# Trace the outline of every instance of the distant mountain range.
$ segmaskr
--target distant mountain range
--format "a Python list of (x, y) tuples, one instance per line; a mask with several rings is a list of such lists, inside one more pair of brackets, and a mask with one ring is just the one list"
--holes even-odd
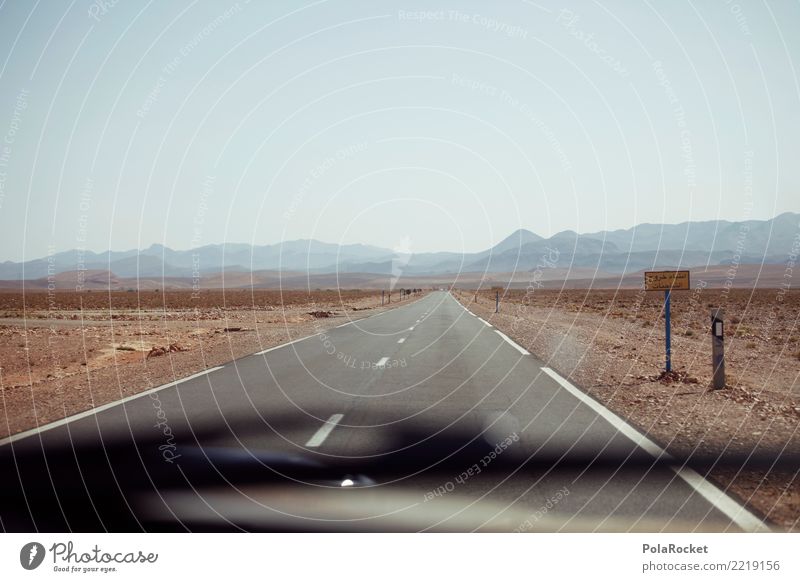
[(19, 263), (8, 261), (0, 263), (0, 280), (13, 281), (36, 279), (79, 270), (109, 272), (119, 278), (183, 278), (201, 275), (205, 278), (262, 271), (315, 275), (333, 273), (398, 277), (444, 275), (454, 273), (521, 273), (544, 269), (595, 271), (610, 274), (624, 274), (652, 268), (687, 268), (734, 264), (778, 264), (786, 262), (792, 249), (796, 251), (800, 232), (800, 213), (784, 213), (770, 220), (687, 222), (675, 225), (641, 224), (629, 229), (579, 234), (573, 231), (563, 231), (546, 239), (526, 230), (518, 230), (491, 248), (477, 253), (438, 252), (417, 254), (358, 244), (340, 245), (311, 240), (298, 240), (263, 246), (234, 243), (210, 245), (180, 252), (158, 244), (143, 250), (94, 252), (65, 251), (46, 258)]

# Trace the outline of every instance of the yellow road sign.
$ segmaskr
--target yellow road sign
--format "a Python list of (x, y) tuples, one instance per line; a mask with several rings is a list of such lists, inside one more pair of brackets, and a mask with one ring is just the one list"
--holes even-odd
[(651, 291), (658, 290), (690, 290), (690, 272), (686, 270), (684, 271), (650, 271), (644, 273), (645, 281), (645, 290)]

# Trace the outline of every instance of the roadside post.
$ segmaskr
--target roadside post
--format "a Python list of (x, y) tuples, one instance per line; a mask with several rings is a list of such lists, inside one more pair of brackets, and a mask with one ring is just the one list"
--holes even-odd
[(496, 291), (496, 308), (495, 313), (499, 313), (499, 291)]
[(712, 357), (713, 383), (713, 389), (721, 389), (725, 387), (724, 337), (723, 310), (720, 308), (711, 310), (711, 315)]
[(665, 332), (665, 371), (670, 373), (671, 369), (671, 300), (671, 293), (670, 289), (664, 290)]
[(690, 271), (646, 271), (644, 275), (645, 291), (664, 291), (665, 342), (665, 372), (668, 373), (672, 371), (671, 352), (671, 292), (674, 290), (690, 290)]
[(381, 301), (381, 306), (383, 306), (384, 305), (385, 291), (386, 290), (382, 290)]

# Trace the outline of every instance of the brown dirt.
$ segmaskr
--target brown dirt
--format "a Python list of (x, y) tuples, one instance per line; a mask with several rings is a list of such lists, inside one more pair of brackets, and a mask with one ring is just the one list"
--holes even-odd
[[(188, 291), (140, 294), (123, 292), (83, 293), (0, 293), (0, 438), (123, 398), (226, 362), (310, 334), (405, 303), (380, 307), (380, 292), (351, 291), (279, 292), (280, 291), (201, 291), (197, 298)], [(312, 312), (326, 312), (326, 318), (318, 319)]]
[(274, 311), (283, 307), (323, 305), (334, 305), (347, 310), (351, 301), (380, 298), (380, 292), (356, 290), (319, 290), (315, 291), (287, 290), (280, 291), (264, 290), (227, 290), (203, 289), (196, 292), (182, 290), (126, 291), (88, 291), (82, 292), (60, 291), (49, 293), (38, 291), (24, 293), (0, 291), (0, 316), (5, 312), (5, 317), (17, 317), (21, 310), (27, 310), (27, 317), (68, 319), (80, 311), (99, 311), (96, 315), (107, 318), (112, 316), (116, 319), (125, 316), (136, 315), (138, 320), (139, 311), (148, 311), (150, 316), (183, 318), (185, 313), (198, 309), (207, 317), (216, 317), (227, 311)]
[[(494, 313), (494, 291), (455, 292), (460, 301), (596, 398), (677, 455), (737, 453), (748, 454), (760, 450), (800, 451), (800, 292), (783, 290), (711, 290), (701, 288), (672, 294), (672, 332), (673, 376), (663, 378), (664, 350), (663, 294), (655, 292), (582, 290), (554, 291), (541, 289), (509, 291), (498, 314)], [(791, 472), (737, 471), (714, 469), (709, 477), (782, 528), (800, 530), (800, 476)], [(721, 307), (725, 310), (727, 388), (711, 391), (710, 332), (710, 308)]]

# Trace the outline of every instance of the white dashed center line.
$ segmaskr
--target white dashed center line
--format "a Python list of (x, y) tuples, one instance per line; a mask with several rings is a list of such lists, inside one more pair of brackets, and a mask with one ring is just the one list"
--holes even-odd
[(335, 427), (343, 418), (343, 414), (333, 414), (311, 438), (306, 444), (306, 447), (319, 447), (326, 439)]
[(407, 338), (400, 338), (397, 343), (400, 344), (404, 343), (406, 339)]
[(383, 367), (389, 359), (388, 357), (382, 357), (376, 364), (377, 367)]

